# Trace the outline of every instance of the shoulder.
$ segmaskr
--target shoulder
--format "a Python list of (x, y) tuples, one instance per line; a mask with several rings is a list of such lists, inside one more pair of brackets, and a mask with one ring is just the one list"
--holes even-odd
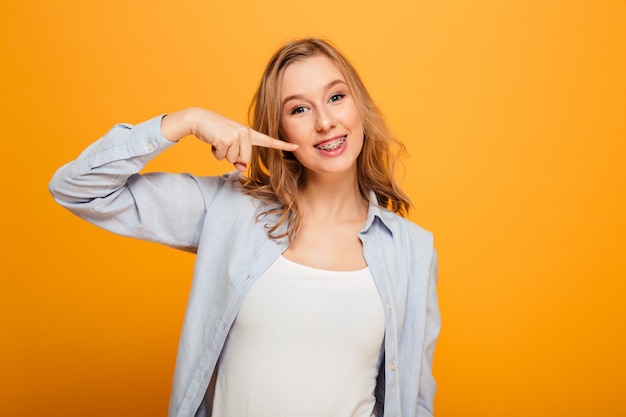
[(377, 215), (385, 226), (389, 229), (395, 241), (405, 244), (409, 243), (413, 245), (421, 246), (432, 247), (434, 243), (434, 237), (432, 232), (426, 229), (409, 219), (383, 208), (379, 208)]

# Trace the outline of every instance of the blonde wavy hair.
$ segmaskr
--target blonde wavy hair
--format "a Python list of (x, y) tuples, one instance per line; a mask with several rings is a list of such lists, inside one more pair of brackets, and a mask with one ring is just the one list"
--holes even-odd
[[(368, 201), (370, 192), (374, 192), (379, 205), (402, 216), (407, 215), (412, 203), (393, 177), (400, 156), (405, 153), (405, 146), (393, 136), (386, 124), (382, 115), (367, 91), (356, 70), (344, 55), (328, 41), (320, 38), (304, 38), (287, 43), (272, 56), (264, 72), (259, 86), (252, 100), (249, 110), (249, 122), (252, 128), (269, 136), (286, 141), (281, 129), (280, 85), (284, 71), (291, 64), (314, 56), (323, 55), (333, 61), (345, 78), (348, 86), (355, 99), (364, 127), (364, 144), (357, 161), (358, 186), (363, 197)], [(259, 218), (268, 215), (279, 215), (277, 222), (267, 227), (270, 238), (282, 238), (286, 236), (291, 240), (300, 226), (301, 217), (298, 205), (298, 194), (303, 168), (292, 153), (263, 147), (254, 147), (247, 178), (240, 179), (244, 192), (274, 207), (259, 214)], [(286, 229), (280, 230), (284, 224)]]

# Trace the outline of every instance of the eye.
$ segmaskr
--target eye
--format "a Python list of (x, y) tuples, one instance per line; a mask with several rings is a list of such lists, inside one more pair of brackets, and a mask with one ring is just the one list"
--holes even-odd
[(345, 94), (339, 93), (332, 95), (329, 100), (329, 102), (336, 102), (344, 98), (345, 96)]
[(306, 110), (306, 108), (302, 106), (298, 106), (293, 109), (292, 109), (291, 113), (292, 115), (304, 113)]

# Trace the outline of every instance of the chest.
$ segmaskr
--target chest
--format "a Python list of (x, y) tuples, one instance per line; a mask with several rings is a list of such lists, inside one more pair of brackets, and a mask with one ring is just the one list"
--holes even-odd
[(328, 270), (344, 271), (357, 270), (367, 266), (363, 253), (363, 246), (359, 236), (359, 232), (363, 226), (362, 222), (348, 222), (336, 224), (325, 224), (321, 222), (304, 222), (288, 249), (284, 252), (286, 257), (298, 263), (312, 267)]
[[(272, 334), (268, 339), (281, 340), (287, 334), (289, 339), (294, 335), (299, 335), (295, 340), (308, 340), (307, 345), (311, 346), (321, 343), (346, 339), (343, 344), (367, 345), (367, 339), (372, 338), (377, 350), (383, 335), (384, 321), (383, 307), (374, 282), (368, 268), (355, 271), (345, 271), (341, 272), (316, 269), (295, 263), (281, 256), (256, 282), (247, 295), (240, 309), (235, 327), (250, 332), (258, 332), (265, 335)], [(278, 344), (287, 343), (286, 339)]]

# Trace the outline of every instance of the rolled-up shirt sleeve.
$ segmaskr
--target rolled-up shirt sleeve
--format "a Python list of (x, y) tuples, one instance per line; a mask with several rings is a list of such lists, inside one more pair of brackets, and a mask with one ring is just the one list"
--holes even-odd
[(187, 174), (156, 173), (138, 174), (149, 161), (174, 144), (160, 134), (160, 123), (162, 115), (136, 125), (119, 124), (83, 151), (77, 159), (61, 167), (53, 176), (49, 184), (49, 190), (58, 203), (83, 219), (112, 232), (122, 235), (156, 242), (185, 250), (194, 251), (197, 246), (206, 210), (206, 194), (211, 191), (211, 186), (218, 187), (220, 183), (198, 178)]

